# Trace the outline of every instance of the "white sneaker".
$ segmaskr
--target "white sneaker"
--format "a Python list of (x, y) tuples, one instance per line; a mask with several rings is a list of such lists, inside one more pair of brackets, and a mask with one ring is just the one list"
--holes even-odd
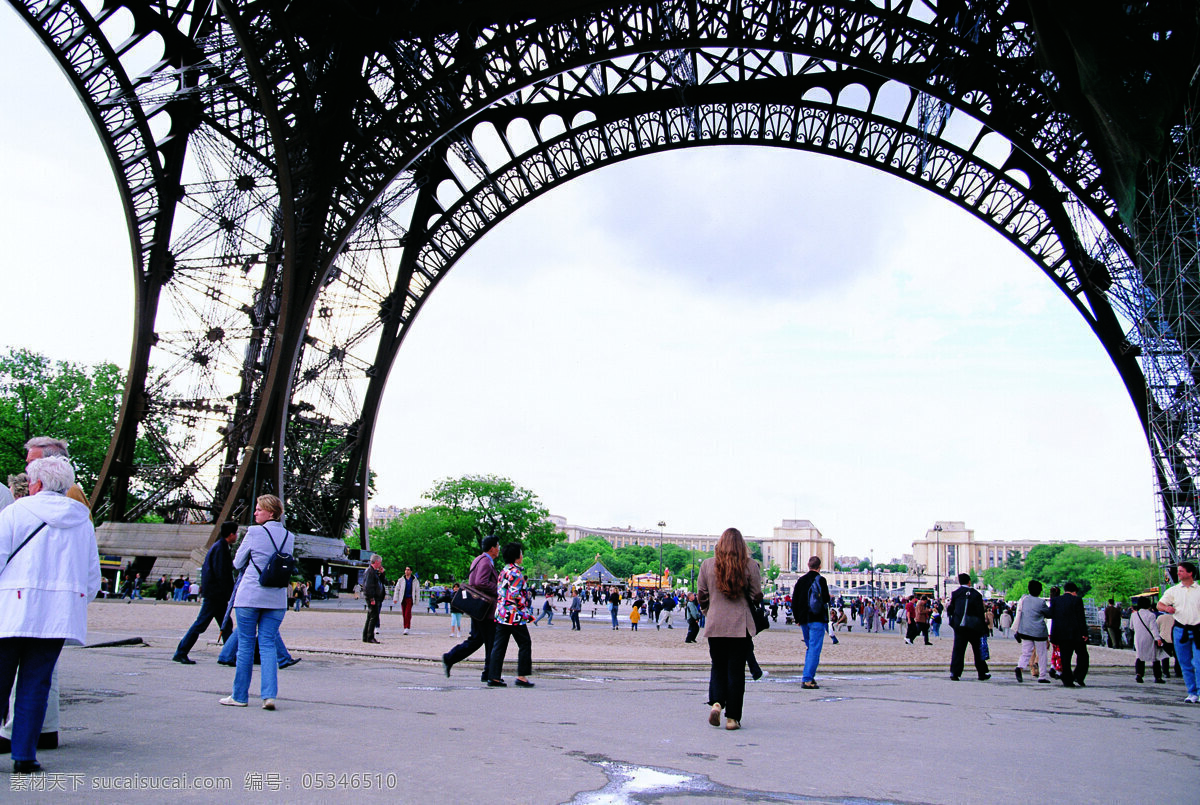
[(262, 709), (270, 711), (275, 711), (275, 703), (274, 699), (265, 699), (262, 703)]
[(408, 629), (404, 629), (402, 633), (405, 635), (406, 635), (410, 632), (409, 631)]
[(219, 700), (219, 704), (227, 706), (242, 707), (247, 707), (248, 703), (235, 700), (232, 696), (228, 696)]
[(1188, 703), (1200, 703), (1200, 698), (1196, 695), (1188, 695), (1183, 702)]

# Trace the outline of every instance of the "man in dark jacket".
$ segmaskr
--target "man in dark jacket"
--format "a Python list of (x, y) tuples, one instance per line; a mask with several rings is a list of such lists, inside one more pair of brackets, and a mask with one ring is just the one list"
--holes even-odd
[(229, 521), (222, 524), (217, 541), (209, 549), (201, 570), (202, 603), (197, 618), (177, 646), (173, 661), (183, 664), (195, 664), (187, 655), (201, 634), (206, 630), (215, 617), (219, 622), (224, 616), (233, 591), (233, 567), (230, 546), (237, 538), (237, 523)]
[(821, 558), (813, 555), (808, 561), (809, 572), (799, 578), (794, 588), (792, 598), (793, 618), (803, 631), (806, 653), (802, 682), (802, 689), (819, 689), (815, 677), (829, 620), (830, 595), (826, 581), (820, 573)]
[(970, 644), (978, 677), (981, 681), (991, 679), (988, 666), (982, 655), (981, 637), (984, 631), (963, 626), (963, 619), (968, 616), (978, 618), (977, 624), (984, 624), (984, 603), (982, 595), (970, 586), (970, 575), (962, 572), (958, 577), (960, 587), (952, 593), (948, 611), (949, 624), (954, 628), (954, 640), (952, 651), (950, 669), (951, 679), (957, 681), (961, 676), (964, 665), (966, 646)]
[[(1050, 605), (1051, 632), (1050, 642), (1059, 646), (1062, 666), (1061, 679), (1064, 687), (1086, 687), (1084, 680), (1088, 670), (1090, 661), (1087, 648), (1088, 640), (1088, 628), (1084, 607), (1075, 582), (1069, 582), (1064, 585), (1064, 594), (1052, 599)], [(1075, 669), (1072, 669), (1072, 655), (1076, 655)]]
[[(455, 646), (442, 657), (445, 675), (449, 677), (453, 665), (471, 655), (482, 646), (484, 650), (484, 661), (481, 682), (489, 682), (488, 671), (492, 647), (495, 637), (496, 626), (494, 617), (490, 616), (482, 618), (472, 618), (470, 631), (467, 640)], [(496, 536), (489, 535), (482, 540), (482, 552), (473, 562), (469, 571), (468, 586), (478, 593), (490, 597), (494, 605), (497, 592), (498, 573), (494, 563), (500, 552), (499, 541)]]
[(367, 616), (362, 637), (363, 642), (378, 644), (379, 642), (375, 636), (375, 631), (383, 601), (385, 590), (384, 572), (382, 566), (382, 558), (377, 554), (373, 554), (365, 574), (363, 589), (363, 596), (367, 603)]

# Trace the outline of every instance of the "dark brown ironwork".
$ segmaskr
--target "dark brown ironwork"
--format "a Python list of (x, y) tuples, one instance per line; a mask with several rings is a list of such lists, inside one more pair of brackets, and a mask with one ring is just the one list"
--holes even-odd
[[(671, 149), (719, 144), (776, 145), (828, 154), (890, 172), (951, 200), (993, 227), (1041, 267), (1099, 337), (1141, 412), (1148, 435), (1164, 401), (1146, 386), (1147, 350), (1146, 283), (1132, 232), (1139, 220), (1127, 190), (1149, 185), (1159, 155), (1148, 129), (1182, 124), (1186, 83), (1196, 66), (1196, 13), (1187, 3), (1088, 3), (1092, 15), (1072, 16), (1073, 3), (1028, 4), (1003, 0), (847, 0), (819, 3), (780, 0), (664, 0), (637, 2), (276, 2), (110, 0), (103, 2), (10, 0), (71, 77), (103, 140), (120, 184), (137, 271), (137, 318), (125, 403), (94, 502), (104, 517), (127, 520), (153, 509), (178, 520), (244, 519), (259, 491), (284, 492), (297, 529), (338, 535), (356, 512), (364, 533), (372, 433), (395, 355), (423, 302), (465, 250), (515, 209), (565, 181), (617, 161)], [(1192, 444), (1150, 439), (1160, 466), (1183, 466), (1190, 485)], [(1096, 77), (1139, 78), (1153, 93), (1104, 92)], [(171, 457), (165, 465), (138, 465), (137, 439), (149, 439)], [(1092, 65), (1093, 41), (1122, 44), (1120, 65)]]

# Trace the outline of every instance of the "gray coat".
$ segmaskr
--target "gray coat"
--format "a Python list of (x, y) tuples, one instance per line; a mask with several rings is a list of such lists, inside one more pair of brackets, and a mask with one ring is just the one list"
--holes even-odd
[(294, 537), (277, 521), (272, 520), (260, 526), (251, 526), (240, 544), (233, 562), (234, 568), (244, 572), (236, 590), (233, 606), (283, 610), (287, 607), (287, 587), (274, 588), (264, 587), (260, 584), (260, 571), (265, 570), (267, 563), (276, 550), (275, 545), (284, 553), (294, 553)]
[(1018, 620), (1013, 624), (1013, 628), (1016, 633), (1035, 639), (1044, 640), (1048, 638), (1048, 630), (1045, 620), (1050, 612), (1049, 605), (1044, 599), (1027, 594), (1021, 598), (1018, 604)]
[[(708, 558), (702, 564), (698, 575), (697, 596), (700, 606), (705, 611), (705, 637), (753, 637), (756, 633), (753, 617), (745, 594), (733, 600), (728, 598), (716, 587), (715, 558)], [(756, 603), (762, 600), (760, 567), (756, 561), (748, 560), (747, 588), (751, 600)]]

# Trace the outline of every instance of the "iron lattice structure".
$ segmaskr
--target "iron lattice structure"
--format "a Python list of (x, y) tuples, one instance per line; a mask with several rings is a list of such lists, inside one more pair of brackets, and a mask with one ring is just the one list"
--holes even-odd
[[(711, 145), (773, 145), (827, 154), (888, 171), (951, 201), (987, 223), (1036, 262), (1096, 333), (1142, 414), (1167, 512), (1162, 535), (1173, 552), (1198, 508), (1192, 489), (1200, 408), (1162, 396), (1159, 369), (1168, 365), (1193, 388), (1194, 328), (1161, 351), (1146, 306), (1187, 294), (1195, 278), (1195, 231), (1177, 226), (1179, 248), (1158, 260), (1141, 257), (1154, 207), (1132, 202), (1161, 175), (1193, 177), (1194, 150), (1168, 160), (1165, 131), (1189, 130), (1184, 91), (1197, 63), (1197, 12), (1186, 0), (1025, 3), (1005, 0), (659, 0), (655, 2), (271, 0), (10, 0), (71, 78), (106, 147), (125, 202), (137, 282), (137, 316), (125, 402), (94, 502), (101, 515), (123, 521), (155, 509), (178, 521), (243, 519), (259, 491), (283, 491), (297, 528), (337, 535), (356, 511), (364, 532), (371, 438), (393, 360), (423, 302), (467, 249), (514, 210), (565, 181), (619, 161), (672, 149)], [(138, 440), (151, 442), (168, 460), (139, 464)], [(1147, 279), (1150, 263), (1188, 279), (1175, 283)], [(1186, 431), (1160, 430), (1165, 415)]]

